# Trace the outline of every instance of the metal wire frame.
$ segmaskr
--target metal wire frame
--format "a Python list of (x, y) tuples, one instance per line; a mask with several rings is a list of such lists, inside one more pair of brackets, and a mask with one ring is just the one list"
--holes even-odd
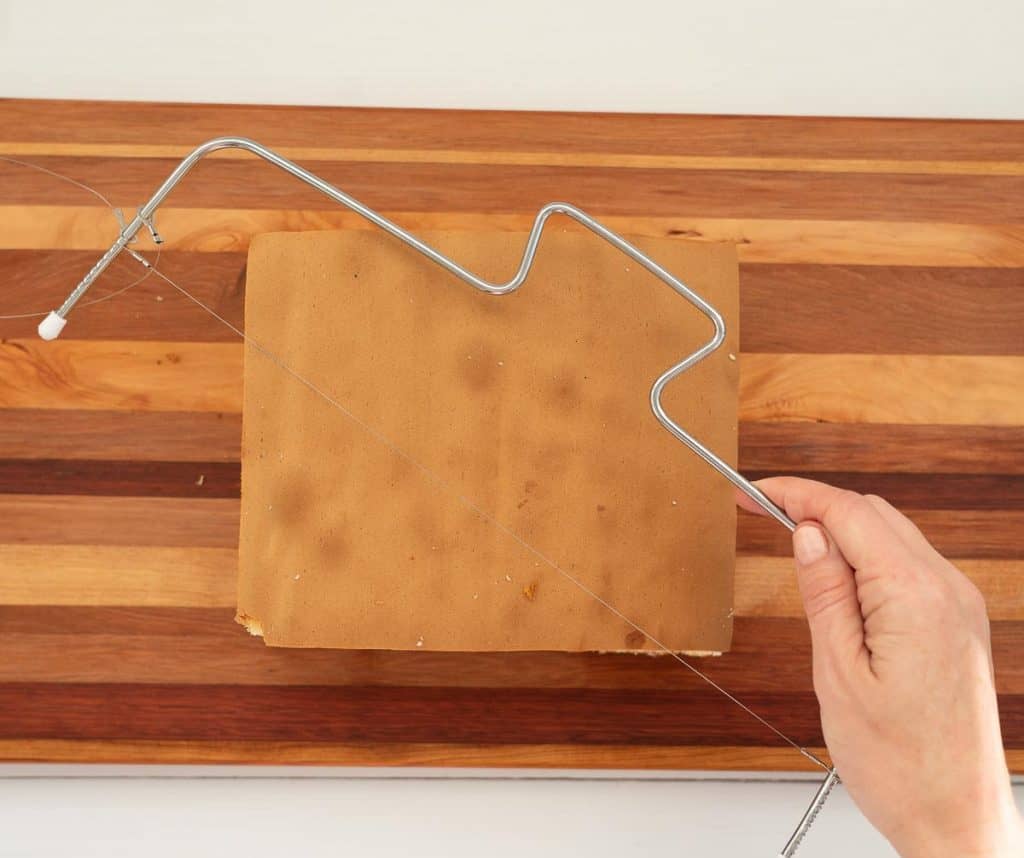
[[(50, 340), (59, 333), (72, 310), (94, 282), (122, 251), (126, 250), (143, 227), (147, 228), (157, 244), (163, 243), (153, 221), (156, 210), (199, 160), (216, 151), (231, 148), (248, 151), (304, 182), (414, 249), (439, 266), (480, 291), (497, 296), (513, 293), (526, 281), (533, 264), (544, 226), (552, 215), (564, 215), (574, 220), (636, 262), (691, 303), (710, 321), (713, 327), (712, 337), (701, 347), (664, 371), (652, 384), (649, 396), (652, 413), (664, 428), (787, 529), (794, 531), (797, 524), (755, 485), (681, 427), (666, 411), (662, 402), (663, 391), (671, 381), (715, 352), (725, 342), (726, 326), (721, 314), (698, 294), (632, 244), (577, 207), (565, 202), (552, 202), (542, 207), (536, 215), (528, 236), (519, 267), (511, 279), (504, 283), (494, 283), (478, 276), (430, 246), (400, 226), (314, 174), (253, 140), (228, 136), (208, 140), (186, 156), (122, 230), (112, 245), (86, 274), (60, 307), (40, 324), (40, 333)], [(835, 769), (831, 769), (780, 856), (791, 858), (838, 780)]]

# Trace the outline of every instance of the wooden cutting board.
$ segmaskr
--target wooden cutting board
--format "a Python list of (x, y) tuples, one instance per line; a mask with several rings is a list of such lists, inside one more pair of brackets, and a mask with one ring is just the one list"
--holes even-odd
[[(219, 134), (247, 135), (272, 146), (412, 229), (524, 229), (541, 203), (569, 199), (623, 233), (734, 239), (741, 259), (740, 466), (750, 477), (793, 471), (887, 497), (911, 514), (937, 546), (977, 581), (989, 599), (1005, 739), (1013, 769), (1024, 772), (1024, 276), (1024, 123), (584, 115), (8, 101), (0, 102), (0, 152), (73, 176), (130, 210), (146, 198), (191, 146)], [(153, 278), (118, 298), (77, 312), (63, 340), (45, 345), (34, 338), (34, 320), (0, 321), (0, 744), (0, 760), (46, 760), (776, 769), (804, 768), (804, 758), (676, 662), (634, 656), (337, 652), (270, 650), (234, 624), (242, 352), (235, 335)], [(242, 323), (245, 253), (254, 232), (360, 225), (358, 220), (266, 164), (229, 152), (199, 165), (157, 216), (166, 243), (159, 265), (236, 325)], [(716, 680), (801, 744), (822, 744), (809, 666), (809, 643), (790, 572), (787, 532), (769, 520), (740, 517), (734, 652), (700, 664)], [(61, 300), (117, 233), (110, 211), (82, 188), (0, 161), (0, 315), (50, 309)], [(136, 277), (135, 263), (123, 257), (92, 295), (110, 292)]]

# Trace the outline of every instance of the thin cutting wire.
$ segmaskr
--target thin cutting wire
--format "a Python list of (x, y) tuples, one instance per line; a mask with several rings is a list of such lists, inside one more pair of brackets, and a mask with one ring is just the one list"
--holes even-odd
[[(122, 227), (117, 240), (80, 282), (56, 313), (62, 320), (123, 249), (148, 269), (145, 276), (116, 292), (81, 306), (94, 304), (123, 293), (154, 273), (225, 325), (283, 369), (426, 475), (434, 484), (452, 494), (484, 520), (506, 534), (661, 649), (811, 761), (826, 769), (827, 776), (781, 854), (785, 858), (792, 857), (837, 780), (836, 770), (805, 749), (677, 653), (672, 650), (467, 497), (298, 373), (157, 269), (149, 261), (128, 246), (142, 226), (146, 226), (157, 244), (163, 243), (153, 223), (153, 212), (175, 185), (203, 155), (218, 148), (235, 147), (247, 149), (296, 176), (371, 221), (476, 288), (492, 294), (507, 294), (520, 286), (529, 272), (544, 223), (551, 214), (560, 213), (570, 216), (618, 248), (694, 304), (713, 322), (716, 336), (703, 347), (662, 374), (651, 387), (650, 402), (655, 416), (670, 432), (792, 532), (796, 524), (759, 489), (686, 432), (667, 415), (661, 404), (661, 394), (667, 383), (717, 349), (725, 339), (724, 323), (715, 309), (643, 253), (575, 207), (560, 202), (547, 205), (537, 214), (518, 273), (506, 284), (496, 285), (477, 277), (387, 219), (302, 168), (254, 142), (241, 138), (219, 138), (199, 147), (179, 165), (147, 203), (139, 209), (132, 223), (125, 225), (119, 211), (102, 194), (80, 182), (40, 166), (1, 155), (2, 160), (39, 170), (94, 194), (112, 210)], [(22, 314), (18, 318), (45, 314)]]
[[(6, 156), (0, 155), (0, 161), (2, 161), (32, 169), (73, 185), (93, 195), (106, 205), (117, 218), (118, 210), (108, 198), (97, 190), (68, 176), (59, 173), (37, 164)], [(155, 270), (160, 258), (160, 248), (157, 248), (157, 258), (151, 263), (147, 263), (145, 274), (118, 290), (83, 303), (82, 307), (92, 306), (119, 296), (139, 285), (149, 277)], [(42, 311), (0, 315), (0, 320), (13, 320), (46, 317), (50, 311)], [(119, 223), (124, 225), (118, 217)]]
[[(84, 308), (116, 296), (154, 274), (228, 328), (283, 370), (340, 412), (364, 431), (417, 469), (435, 485), (456, 498), (479, 517), (512, 539), (546, 565), (558, 572), (582, 591), (728, 699), (808, 759), (828, 771), (829, 765), (789, 737), (746, 704), (599, 595), (545, 554), (457, 489), (437, 473), (422, 463), (317, 385), (296, 371), (262, 345), (157, 268), (160, 252), (158, 246), (156, 259), (152, 262), (125, 245), (121, 249), (126, 249), (147, 271), (142, 277), (120, 290), (80, 306)], [(507, 285), (496, 287), (478, 278), (390, 222), (384, 221), (404, 240), (408, 237), (422, 253), (457, 275), (494, 294), (505, 294), (520, 286), (529, 272), (539, 241), (543, 221), (539, 216), (537, 225), (531, 235), (518, 273)], [(652, 389), (652, 400), (660, 402), (660, 392), (668, 382), (718, 347), (721, 338), (717, 335), (709, 344), (661, 376)], [(0, 155), (1, 160), (34, 169), (76, 186), (94, 195), (116, 214), (117, 210), (111, 201), (100, 192), (74, 179), (36, 164)], [(633, 248), (589, 218), (587, 225), (603, 237), (611, 237), (615, 245), (629, 253), (661, 278), (678, 283), (673, 276), (641, 254), (632, 253)], [(153, 211), (192, 164), (186, 159), (147, 204)], [(680, 283), (685, 295), (716, 322), (720, 323), (720, 316), (698, 296)], [(191, 155), (192, 163), (208, 151), (212, 151), (211, 144), (206, 144)], [(1, 318), (28, 318), (47, 313), (20, 314)], [(372, 210), (366, 209), (375, 222), (383, 219)], [(152, 230), (151, 213), (142, 219)], [(78, 301), (65, 302), (66, 312)], [(716, 323), (716, 333), (725, 328)], [(366, 208), (352, 200), (360, 210)]]
[(828, 771), (829, 765), (789, 737), (746, 704), (622, 612), (562, 567), (558, 563), (483, 508), (432, 469), (418, 460), (379, 430), (361, 418), (319, 386), (299, 373), (268, 349), (218, 313), (164, 273), (154, 269), (154, 273), (189, 300), (219, 321), (281, 369), (302, 384), (391, 451), (418, 470), (433, 484), (458, 500), (481, 519), (509, 537), (543, 563), (559, 573), (586, 594), (739, 707), (745, 712), (808, 759)]

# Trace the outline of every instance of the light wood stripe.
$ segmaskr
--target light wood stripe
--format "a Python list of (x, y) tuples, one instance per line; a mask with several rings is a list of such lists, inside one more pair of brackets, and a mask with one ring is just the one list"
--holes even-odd
[[(0, 740), (0, 759), (11, 762), (167, 763), (330, 765), (358, 766), (479, 767), (684, 770), (691, 769), (715, 769), (729, 771), (821, 771), (818, 767), (789, 747), (596, 745), (486, 745), (415, 743), (373, 745), (300, 742), (252, 742), (225, 740), (214, 743), (179, 741), (24, 740)], [(1009, 759), (1018, 768), (1024, 768), (1024, 751), (1009, 751)], [(826, 749), (812, 748), (817, 757), (828, 760)]]
[(197, 499), (193, 498), (129, 497), (0, 494), (0, 543), (88, 545), (103, 544), (113, 547), (140, 546), (209, 547), (237, 551), (239, 519), (239, 501), (235, 499)]
[[(734, 609), (736, 617), (800, 617), (804, 614), (791, 559), (780, 557), (739, 555), (736, 562)], [(985, 596), (990, 617), (993, 621), (1024, 620), (1024, 586), (1019, 582), (1024, 581), (1024, 559), (1013, 560), (964, 558), (949, 560), (969, 577)]]
[(63, 545), (1, 544), (0, 549), (0, 605), (72, 605), (160, 607), (234, 607), (236, 602), (237, 551), (233, 549), (192, 547)]
[(740, 377), (740, 416), (745, 421), (811, 420), (842, 423), (911, 423), (941, 425), (968, 425), (1012, 426), (1024, 423), (1024, 396), (1008, 396), (1008, 391), (1024, 391), (1024, 357), (985, 357), (953, 355), (811, 355), (755, 354), (742, 357)]
[[(192, 547), (0, 544), (0, 605), (57, 605), (234, 608), (238, 553), (233, 549)], [(800, 617), (804, 615), (789, 558), (741, 555), (737, 558), (735, 588), (735, 617)], [(1024, 560), (951, 559), (975, 583), (986, 597), (991, 620), (1024, 620), (1024, 588), (1017, 583), (1024, 579)]]
[[(623, 234), (660, 237), (676, 236), (736, 243), (740, 262), (959, 267), (1024, 267), (1024, 224), (982, 224), (646, 217), (604, 216), (594, 211), (606, 226)], [(342, 210), (291, 210), (191, 209), (162, 207), (156, 219), (168, 249), (204, 252), (238, 252), (246, 250), (251, 236), (263, 232), (326, 229), (376, 229), (358, 216)], [(0, 249), (78, 249), (107, 250), (116, 235), (118, 225), (109, 211), (101, 207), (71, 206), (0, 206)], [(444, 230), (478, 231), (483, 230), (527, 231), (532, 223), (533, 214), (488, 214), (454, 212), (397, 212), (387, 215), (411, 231)]]
[[(267, 143), (280, 155), (298, 161), (332, 161), (378, 163), (471, 164), (494, 166), (552, 166), (684, 170), (731, 170), (842, 173), (891, 173), (935, 175), (1024, 176), (1024, 161), (984, 161), (705, 156), (603, 152), (565, 152), (438, 149), (377, 149), (337, 147), (275, 146)], [(9, 141), (0, 143), (0, 154), (21, 157), (69, 157), (182, 159), (195, 148), (187, 145)], [(255, 157), (249, 153), (236, 149), (225, 149), (206, 157), (231, 160)]]
[(60, 340), (53, 342), (11, 340), (0, 345), (0, 402), (3, 406), (78, 410), (237, 412), (241, 411), (242, 344), (86, 341)]
[[(1007, 397), (1007, 391), (1024, 390), (1024, 356), (747, 354), (740, 359), (740, 419), (744, 421), (810, 421), (906, 424), (1024, 426), (1024, 397)], [(9, 340), (0, 346), (0, 407), (131, 411), (240, 412), (243, 344), (144, 341)]]

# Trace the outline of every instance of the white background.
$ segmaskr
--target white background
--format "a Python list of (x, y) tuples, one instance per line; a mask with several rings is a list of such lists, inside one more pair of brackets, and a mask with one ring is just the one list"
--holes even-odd
[(1024, 14), (1020, 0), (702, 0), (509, 0), (500, 4), (483, 0), (337, 0), (330, 2), (247, 0), (152, 0), (127, 4), (0, 0), (0, 94), (11, 96), (118, 98), (282, 103), (696, 112), (991, 117), (1024, 118)]
[[(0, 96), (325, 104), (788, 114), (1024, 118), (1023, 6), (1016, 0), (965, 3), (946, 0), (740, 0), (692, 2), (524, 0), (506, 3), (390, 0), (357, 3), (169, 1), (129, 4), (0, 1)], [(272, 770), (134, 769), (132, 778), (82, 778), (111, 770), (19, 766), (0, 770), (0, 856), (225, 855), (523, 856), (775, 855), (815, 789), (809, 782), (594, 779), (456, 779), (362, 779), (347, 772), (317, 770), (298, 780)], [(846, 856), (889, 854), (839, 789), (820, 818), (800, 854)], [(16, 130), (1, 129), (4, 139), (16, 139)]]

